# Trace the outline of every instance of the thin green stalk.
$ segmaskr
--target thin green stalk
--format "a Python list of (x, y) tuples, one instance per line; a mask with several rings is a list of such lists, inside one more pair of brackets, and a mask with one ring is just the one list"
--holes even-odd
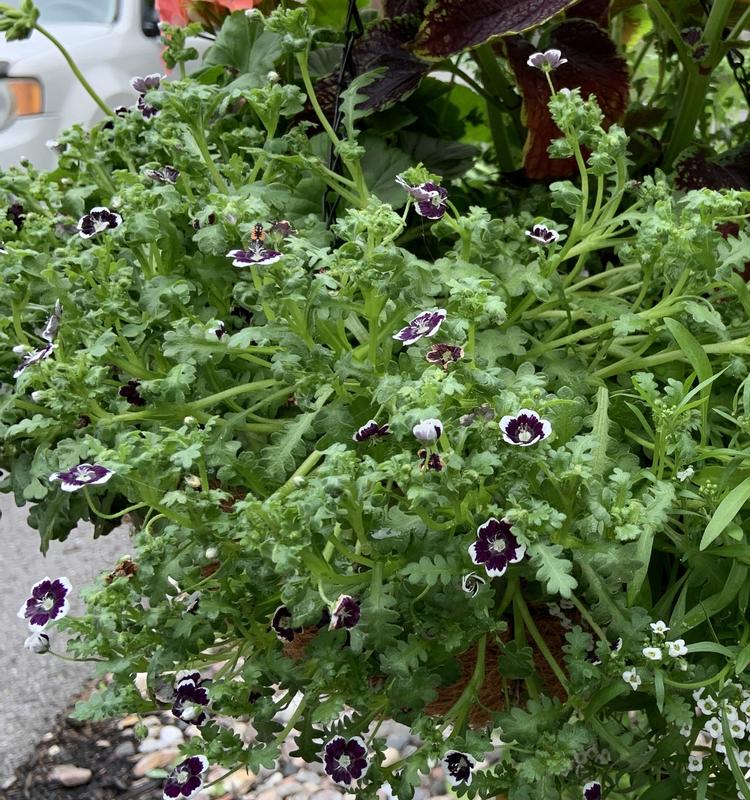
[(45, 28), (37, 23), (33, 26), (37, 31), (51, 42), (56, 47), (70, 67), (80, 84), (106, 116), (115, 116), (113, 109), (108, 107), (86, 79), (62, 43)]
[(534, 621), (520, 591), (514, 596), (514, 604), (517, 604), (520, 615), (526, 628), (529, 632), (537, 647), (549, 665), (556, 677), (558, 681), (569, 697), (570, 693), (567, 677), (550, 651), (543, 637), (539, 631)]
[(140, 502), (132, 505), (114, 514), (108, 514), (104, 513), (94, 505), (93, 500), (90, 495), (88, 487), (84, 486), (83, 491), (86, 500), (89, 507), (94, 514), (100, 518), (110, 520), (119, 519), (128, 513), (147, 506), (148, 504), (144, 502)]
[(229, 194), (229, 189), (225, 181), (211, 155), (203, 127), (203, 121), (201, 117), (197, 125), (190, 126), (190, 131), (208, 169), (214, 183), (219, 190), (225, 194)]

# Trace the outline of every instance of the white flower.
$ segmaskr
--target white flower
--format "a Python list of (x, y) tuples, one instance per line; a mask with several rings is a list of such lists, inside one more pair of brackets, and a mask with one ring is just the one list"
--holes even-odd
[(728, 723), (731, 735), (733, 739), (741, 739), (745, 737), (746, 733), (746, 727), (745, 723), (739, 720), (735, 720)]
[(645, 647), (642, 651), (643, 655), (648, 659), (654, 661), (659, 661), (663, 658), (662, 650), (657, 647)]
[(413, 426), (412, 431), (416, 439), (425, 443), (433, 443), (439, 439), (443, 431), (443, 426), (441, 420), (434, 418), (430, 418), (421, 421)]
[(717, 703), (712, 697), (708, 696), (708, 697), (699, 699), (696, 704), (698, 709), (702, 714), (709, 715), (713, 713), (718, 707)]
[(661, 636), (665, 635), (670, 629), (664, 621), (660, 620), (654, 623), (650, 623), (650, 627), (653, 632), (654, 633)]
[(688, 759), (688, 770), (691, 772), (701, 772), (703, 768), (703, 757), (697, 755), (691, 754)]
[(624, 671), (622, 675), (623, 680), (630, 685), (632, 690), (637, 690), (642, 683), (642, 679), (637, 673), (636, 669), (632, 668)]
[(668, 652), (670, 657), (675, 658), (686, 655), (688, 651), (684, 639), (679, 639), (667, 642)]
[(739, 715), (738, 710), (735, 706), (727, 705), (724, 709), (724, 715), (729, 722), (733, 722), (739, 719)]
[(741, 751), (736, 754), (737, 761), (739, 766), (743, 768), (747, 768), (750, 767), (750, 750), (744, 750), (746, 751)]
[(681, 470), (676, 473), (676, 477), (682, 482), (686, 481), (688, 479), (694, 475), (694, 470), (692, 466), (689, 466), (683, 470)]
[(545, 72), (549, 72), (557, 68), (563, 64), (567, 63), (567, 59), (563, 58), (560, 50), (556, 49), (549, 49), (544, 52), (537, 52), (532, 54), (527, 60), (527, 64), (532, 67), (537, 68)]
[(688, 724), (685, 724), (680, 727), (679, 731), (680, 735), (686, 738), (690, 737), (692, 733), (692, 726)]
[(704, 692), (706, 687), (703, 686), (698, 689), (693, 691), (692, 695), (694, 700), (694, 701), (698, 702), (701, 698)]
[(722, 734), (722, 724), (718, 717), (712, 717), (704, 724), (703, 729), (707, 735), (714, 739), (719, 739)]
[(204, 556), (208, 560), (212, 560), (217, 558), (218, 554), (218, 548), (213, 546), (206, 548)]
[(750, 696), (744, 700), (740, 705), (740, 711), (745, 714), (750, 714)]
[(48, 634), (38, 631), (34, 631), (24, 642), (24, 647), (34, 654), (44, 654), (50, 651), (50, 642)]

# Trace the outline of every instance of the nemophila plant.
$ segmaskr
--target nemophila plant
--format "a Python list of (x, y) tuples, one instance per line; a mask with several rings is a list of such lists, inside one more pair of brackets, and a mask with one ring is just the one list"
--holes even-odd
[[(337, 93), (344, 6), (317, 2), (210, 17), (219, 31), (200, 71), (190, 78), (134, 78), (141, 101), (86, 131), (77, 126), (60, 137), (58, 168), (43, 175), (28, 164), (0, 176), (7, 213), (1, 224), (0, 417), (5, 490), (27, 504), (44, 549), (86, 519), (100, 536), (125, 519), (134, 528), (132, 552), (83, 594), (87, 612), (67, 615), (70, 588), (64, 578), (37, 583), (22, 609), (29, 651), (47, 652), (52, 623), (69, 633), (68, 657), (94, 660), (111, 678), (77, 713), (90, 717), (166, 710), (196, 730), (164, 784), (165, 798), (192, 798), (233, 769), (271, 767), (284, 745), (363, 799), (385, 788), (405, 800), (436, 763), (460, 797), (567, 800), (749, 797), (748, 666), (750, 659), (748, 501), (750, 298), (743, 273), (750, 254), (744, 223), (750, 197), (728, 160), (683, 151), (695, 132), (694, 98), (726, 86), (720, 66), (727, 24), (741, 31), (747, 19), (719, 0), (699, 23), (710, 54), (695, 63), (678, 31), (694, 10), (673, 21), (665, 4), (648, 1), (610, 28), (607, 4), (491, 2), (483, 26), (443, 23), (455, 0), (389, 3), (350, 49), (349, 88)], [(678, 114), (651, 123), (668, 144), (657, 168), (623, 114), (630, 95), (659, 99), (666, 91)], [(406, 723), (422, 744), (397, 763), (386, 762), (379, 724), (386, 718)], [(0, 7), (0, 26), (12, 40), (39, 26), (32, 5)], [(185, 66), (189, 28), (165, 28), (167, 64)], [(718, 103), (704, 126), (739, 144), (731, 113)], [(249, 745), (224, 724), (231, 717), (251, 719), (258, 737)], [(642, 62), (659, 58), (662, 77), (627, 82)], [(537, 185), (507, 177), (520, 164)], [(427, 76), (434, 64), (463, 83)]]

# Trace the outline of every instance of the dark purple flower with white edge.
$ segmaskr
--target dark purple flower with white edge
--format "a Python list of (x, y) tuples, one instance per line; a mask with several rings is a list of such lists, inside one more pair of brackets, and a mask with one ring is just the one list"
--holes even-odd
[(253, 240), (248, 246), (247, 250), (236, 249), (227, 253), (227, 257), (232, 259), (233, 265), (237, 267), (258, 266), (266, 266), (278, 262), (282, 257), (281, 253), (274, 250), (266, 249), (261, 241)]
[(6, 218), (14, 224), (18, 232), (22, 229), (26, 216), (25, 210), (22, 204), (18, 202), (13, 202), (8, 208), (6, 214)]
[(118, 389), (118, 395), (126, 399), (129, 404), (140, 407), (146, 405), (146, 400), (141, 396), (139, 391), (140, 381), (132, 379)]
[(532, 67), (539, 69), (545, 72), (553, 71), (563, 64), (567, 63), (567, 59), (563, 58), (560, 50), (556, 49), (549, 49), (545, 51), (533, 53), (527, 60), (527, 64)]
[(473, 777), (473, 771), (476, 766), (476, 760), (468, 754), (457, 751), (448, 751), (442, 759), (442, 763), (451, 787), (460, 784), (470, 785)]
[(158, 169), (150, 170), (146, 170), (146, 175), (152, 180), (159, 183), (166, 183), (175, 184), (179, 178), (180, 174), (178, 170), (170, 165), (167, 165)]
[(116, 116), (121, 117), (126, 116), (130, 109), (124, 105), (117, 105), (113, 110)]
[(158, 115), (159, 109), (156, 107), (147, 103), (144, 96), (140, 95), (137, 101), (136, 106), (142, 115), (144, 119), (150, 119)]
[(461, 586), (462, 590), (471, 597), (475, 597), (481, 588), (486, 583), (486, 579), (474, 572), (470, 572), (462, 577)]
[(445, 188), (432, 182), (427, 182), (414, 186), (409, 184), (398, 175), (396, 182), (415, 199), (414, 209), (420, 216), (434, 220), (440, 219), (446, 213), (447, 207), (446, 199), (449, 194)]
[(279, 640), (283, 642), (290, 642), (294, 640), (295, 630), (292, 626), (292, 616), (288, 608), (282, 605), (277, 608), (274, 613), (271, 620), (271, 627)]
[(382, 437), (390, 435), (389, 424), (380, 425), (376, 420), (371, 419), (359, 428), (352, 436), (353, 441), (360, 443), (375, 438)]
[(113, 476), (114, 472), (103, 466), (96, 464), (82, 463), (66, 471), (57, 472), (50, 475), (49, 480), (55, 480), (60, 481), (62, 490), (66, 492), (71, 492), (76, 491), (87, 486), (104, 484)]
[(443, 430), (442, 422), (438, 419), (434, 418), (428, 418), (414, 425), (412, 429), (412, 433), (418, 441), (425, 443), (434, 443), (441, 437)]
[(142, 77), (136, 76), (131, 79), (130, 84), (133, 89), (140, 94), (144, 94), (148, 91), (159, 88), (162, 77), (159, 73), (153, 73)]
[(49, 343), (53, 342), (59, 329), (62, 313), (62, 306), (59, 300), (57, 300), (51, 315), (48, 319), (40, 336)]
[(209, 694), (199, 673), (193, 672), (179, 676), (175, 688), (175, 694), (172, 709), (172, 715), (184, 721), (199, 726), (205, 722), (208, 717), (206, 710), (209, 703)]
[(219, 340), (226, 334), (226, 326), (223, 321), (219, 321), (218, 325), (214, 329), (214, 333)]
[(464, 357), (464, 350), (460, 346), (443, 343), (434, 343), (424, 356), (429, 363), (438, 365), (447, 370), (450, 364), (456, 363)]
[(534, 410), (522, 409), (515, 414), (503, 416), (499, 422), (503, 440), (510, 444), (524, 447), (533, 445), (549, 437), (552, 429), (550, 422), (540, 417)]
[(203, 755), (189, 757), (178, 764), (166, 779), (163, 789), (163, 800), (190, 800), (199, 792), (203, 784), (202, 776), (208, 769), (208, 759)]
[(45, 632), (35, 631), (30, 634), (24, 642), (24, 647), (31, 652), (37, 654), (46, 654), (50, 649), (50, 641), (49, 637)]
[(331, 612), (331, 617), (329, 625), (329, 629), (352, 629), (358, 624), (361, 614), (359, 601), (348, 595), (340, 595), (336, 601)]
[(477, 528), (477, 539), (469, 548), (469, 553), (473, 563), (484, 567), (489, 577), (501, 577), (507, 569), (508, 565), (518, 563), (523, 559), (525, 552), (525, 546), (521, 544), (513, 533), (510, 521), (506, 519), (499, 520), (492, 517)]
[(46, 575), (42, 580), (35, 584), (30, 591), (30, 596), (21, 607), (18, 612), (18, 617), (27, 620), (30, 630), (35, 631), (41, 631), (51, 622), (57, 621), (67, 615), (69, 608), (69, 601), (68, 596), (72, 588), (69, 580), (65, 576), (53, 580)]
[(337, 783), (348, 786), (365, 775), (369, 767), (367, 756), (367, 750), (363, 739), (358, 736), (347, 739), (342, 736), (335, 736), (324, 746), (324, 768), (326, 773)]
[(5, 249), (4, 244), (1, 240), (0, 243), (0, 255), (6, 255), (8, 252), (6, 248)]
[(56, 344), (49, 343), (42, 348), (30, 352), (25, 355), (13, 374), (13, 378), (18, 378), (27, 368), (37, 363), (50, 357), (54, 350)]
[(77, 229), (82, 238), (90, 238), (102, 231), (116, 229), (122, 222), (122, 217), (118, 214), (105, 207), (94, 207), (85, 215), (80, 219), (77, 225)]
[(428, 450), (421, 448), (417, 454), (421, 462), (421, 470), (442, 471), (444, 467), (444, 462), (440, 454), (436, 452), (428, 453)]
[(601, 783), (594, 781), (590, 781), (584, 785), (582, 793), (583, 800), (601, 800), (602, 796)]
[(547, 245), (554, 243), (559, 239), (560, 234), (555, 230), (541, 224), (536, 224), (529, 230), (525, 231), (526, 235), (532, 239), (542, 244)]
[(436, 334), (447, 315), (447, 311), (443, 309), (436, 309), (436, 310), (423, 312), (411, 320), (411, 322), (392, 337), (406, 345), (410, 345), (418, 341), (424, 337), (431, 337)]

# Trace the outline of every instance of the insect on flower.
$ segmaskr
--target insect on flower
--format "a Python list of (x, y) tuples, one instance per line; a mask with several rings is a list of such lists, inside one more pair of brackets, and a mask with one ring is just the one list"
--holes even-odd
[(227, 257), (232, 258), (234, 267), (242, 267), (255, 265), (258, 266), (265, 266), (278, 262), (283, 255), (279, 252), (274, 250), (266, 249), (265, 244), (266, 235), (262, 224), (258, 223), (254, 226), (251, 236), (250, 242), (247, 249), (243, 250), (239, 249), (233, 250), (227, 253)]
[(442, 759), (442, 763), (451, 786), (456, 786), (460, 784), (470, 785), (472, 781), (473, 772), (477, 762), (471, 755), (456, 751), (448, 751)]
[(369, 768), (366, 745), (363, 739), (358, 736), (347, 739), (342, 736), (336, 736), (327, 743), (324, 748), (324, 768), (326, 773), (337, 783), (348, 786), (363, 777)]
[(31, 588), (30, 595), (18, 611), (18, 617), (27, 620), (30, 630), (35, 631), (41, 631), (51, 622), (57, 621), (67, 615), (69, 608), (69, 601), (68, 597), (72, 587), (70, 581), (65, 577), (53, 579), (46, 576)]

